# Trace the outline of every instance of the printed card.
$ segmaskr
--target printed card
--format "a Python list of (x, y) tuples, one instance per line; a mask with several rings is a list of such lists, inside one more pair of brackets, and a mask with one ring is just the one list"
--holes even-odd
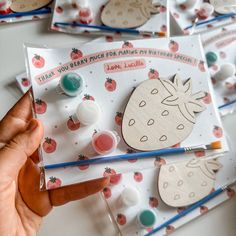
[[(88, 3), (85, 7), (79, 5), (79, 1), (73, 1), (70, 3), (65, 0), (57, 0), (55, 5), (52, 22), (51, 29), (63, 32), (72, 33), (76, 34), (81, 33), (89, 34), (89, 32), (95, 33), (100, 31), (97, 29), (80, 27), (76, 27), (55, 25), (55, 23), (61, 22), (62, 23), (75, 23), (93, 25), (103, 25), (101, 24), (108, 21), (107, 25), (111, 27), (122, 28), (127, 27), (130, 23), (131, 28), (134, 28), (141, 31), (162, 32), (166, 33), (166, 35), (169, 35), (169, 13), (167, 9), (167, 0), (156, 0), (151, 2), (153, 2), (151, 6), (144, 5), (149, 1), (140, 2), (140, 4), (135, 4), (134, 0), (125, 1), (121, 0), (117, 1), (112, 0), (112, 1), (103, 0), (91, 1), (87, 1)], [(149, 13), (150, 9), (153, 9), (156, 5), (161, 6), (158, 9), (158, 13), (153, 10)], [(148, 17), (141, 18), (144, 12), (148, 12)], [(119, 33), (114, 33), (118, 38), (122, 35)], [(136, 19), (140, 25), (135, 24), (134, 19)], [(111, 18), (116, 15), (116, 20)], [(120, 19), (120, 24), (117, 23), (118, 19)], [(112, 5), (110, 9), (109, 4)], [(128, 20), (130, 17), (130, 21)]]
[[(27, 47), (29, 75), (31, 79), (35, 103), (35, 109), (36, 117), (43, 121), (45, 128), (45, 136), (41, 148), (42, 162), (46, 165), (93, 158), (97, 155), (91, 145), (91, 139), (96, 132), (106, 130), (118, 132), (121, 140), (116, 150), (108, 155), (114, 155), (135, 152), (123, 141), (121, 130), (122, 119), (125, 108), (130, 96), (135, 88), (142, 82), (148, 80), (168, 80), (178, 74), (181, 82), (185, 83), (191, 77), (192, 85), (192, 94), (202, 91), (205, 96), (201, 99), (206, 109), (196, 116), (196, 121), (191, 132), (185, 140), (175, 144), (174, 147), (184, 147), (210, 143), (216, 140), (221, 140), (223, 147), (220, 151), (199, 152), (187, 155), (163, 157), (166, 162), (170, 163), (197, 156), (207, 156), (213, 157), (228, 150), (220, 119), (215, 104), (210, 76), (205, 67), (203, 51), (199, 36), (179, 37), (168, 39), (155, 39), (131, 41), (127, 42), (96, 43), (70, 48), (55, 49)], [(45, 171), (45, 180), (49, 189), (98, 178), (108, 175), (128, 172), (153, 167), (155, 163), (155, 157), (143, 160), (120, 161), (112, 163), (80, 166)], [(84, 100), (95, 100), (101, 108), (102, 116), (98, 123), (90, 126), (74, 125), (71, 118), (75, 113), (77, 106)], [(81, 95), (73, 98), (57, 93), (56, 88), (62, 75), (70, 72), (78, 73), (85, 81), (85, 88)]]
[[(209, 53), (214, 52), (217, 58), (216, 62), (209, 67), (210, 71), (214, 88), (216, 95), (216, 101), (218, 106), (221, 106), (231, 101), (236, 99), (236, 79), (235, 74), (227, 78), (217, 79), (217, 74), (221, 70), (221, 66), (230, 63), (235, 67), (236, 55), (235, 57), (236, 43), (235, 45), (236, 37), (236, 24), (232, 24), (217, 29), (213, 31), (202, 34), (202, 40), (204, 48), (206, 54)], [(226, 114), (230, 112), (234, 106), (234, 105), (221, 109), (221, 114)]]

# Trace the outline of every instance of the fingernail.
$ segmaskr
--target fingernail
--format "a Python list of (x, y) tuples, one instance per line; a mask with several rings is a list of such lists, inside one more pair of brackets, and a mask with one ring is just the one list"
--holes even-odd
[(29, 123), (27, 127), (27, 131), (31, 131), (35, 130), (38, 126), (38, 124), (37, 120), (33, 119), (29, 122)]

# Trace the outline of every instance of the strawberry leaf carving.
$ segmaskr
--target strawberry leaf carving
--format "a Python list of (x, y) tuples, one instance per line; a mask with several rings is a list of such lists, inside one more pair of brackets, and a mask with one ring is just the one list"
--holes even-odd
[(215, 172), (219, 170), (222, 166), (219, 162), (218, 160), (206, 160), (194, 159), (190, 161), (186, 164), (186, 167), (191, 168), (200, 168), (205, 175), (211, 179), (215, 179)]
[(167, 91), (171, 94), (161, 102), (168, 106), (178, 106), (179, 109), (181, 113), (184, 117), (186, 119), (191, 123), (195, 123), (195, 113), (197, 113), (202, 112), (205, 108), (204, 104), (198, 99), (201, 99), (206, 94), (203, 92), (199, 92), (195, 94), (192, 94), (192, 81), (190, 77), (184, 84), (178, 74), (176, 74), (173, 79), (173, 83), (169, 80), (163, 80), (162, 82)]

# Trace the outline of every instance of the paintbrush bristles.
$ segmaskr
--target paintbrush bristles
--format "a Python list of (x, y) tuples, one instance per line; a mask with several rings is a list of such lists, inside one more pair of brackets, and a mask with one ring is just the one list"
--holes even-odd
[(187, 152), (202, 151), (209, 150), (213, 150), (220, 149), (222, 148), (221, 141), (215, 141), (210, 144), (206, 145), (202, 145), (191, 147), (186, 147), (185, 150)]
[(212, 142), (210, 145), (211, 148), (209, 149), (221, 149), (222, 147), (221, 141), (214, 141), (216, 142)]

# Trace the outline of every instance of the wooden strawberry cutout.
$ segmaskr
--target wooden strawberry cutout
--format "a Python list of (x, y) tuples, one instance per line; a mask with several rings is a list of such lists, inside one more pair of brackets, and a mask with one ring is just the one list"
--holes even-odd
[(191, 79), (189, 79), (183, 83), (179, 76), (175, 74), (173, 81), (161, 79), (155, 80), (147, 80), (140, 84), (134, 91), (131, 96), (124, 113), (122, 124), (122, 132), (125, 142), (131, 147), (137, 150), (146, 151), (155, 150), (170, 147), (185, 140), (191, 132), (196, 121), (195, 113), (199, 113), (205, 109), (201, 98), (205, 96), (205, 92), (199, 92), (192, 95), (192, 84)]
[(126, 28), (134, 28), (142, 25), (146, 23), (150, 18), (152, 14), (156, 14), (160, 12), (160, 5), (158, 4), (154, 4), (153, 5), (152, 0), (110, 0), (103, 9), (101, 17), (103, 24), (111, 27)]
[(53, 1), (49, 0), (39, 0), (41, 1), (35, 0), (28, 1), (24, 0), (13, 0), (12, 3), (10, 7), (12, 11), (17, 12), (26, 12), (35, 10), (43, 7), (47, 5), (51, 2)]
[(214, 185), (215, 176), (216, 172), (220, 169), (221, 165), (217, 160), (193, 159), (193, 160), (181, 162), (180, 163), (165, 165), (161, 166), (160, 169), (158, 181), (158, 187), (160, 196), (163, 202), (170, 206), (175, 207), (182, 207), (190, 205), (200, 200), (209, 194), (210, 194)]

